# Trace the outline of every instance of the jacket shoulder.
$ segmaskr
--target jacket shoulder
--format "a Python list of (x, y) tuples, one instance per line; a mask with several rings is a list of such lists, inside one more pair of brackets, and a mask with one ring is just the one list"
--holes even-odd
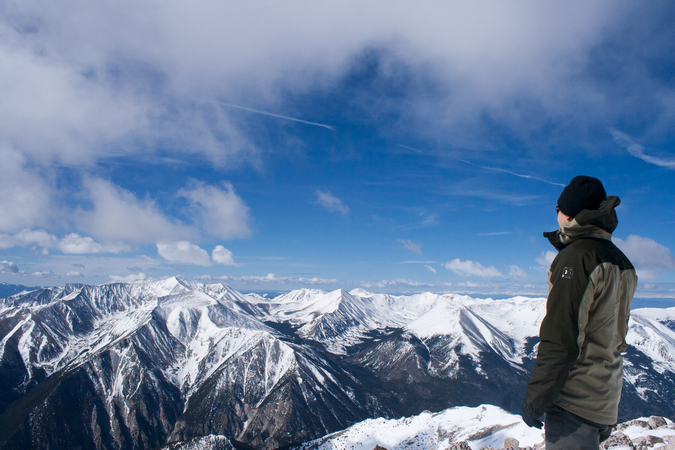
[(587, 273), (591, 272), (599, 265), (609, 263), (616, 266), (621, 270), (634, 270), (632, 263), (612, 241), (607, 239), (593, 238), (582, 238), (574, 241), (560, 251), (558, 257), (554, 260), (554, 264), (561, 265), (572, 265), (579, 264), (583, 265)]

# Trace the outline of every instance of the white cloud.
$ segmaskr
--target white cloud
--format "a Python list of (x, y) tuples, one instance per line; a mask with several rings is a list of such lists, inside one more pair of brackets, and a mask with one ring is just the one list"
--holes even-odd
[(171, 262), (199, 265), (202, 266), (211, 266), (212, 264), (211, 260), (207, 252), (198, 246), (187, 241), (182, 240), (173, 242), (161, 241), (156, 244), (159, 255)]
[(49, 278), (54, 277), (57, 275), (52, 271), (37, 271), (30, 274), (30, 275), (34, 277), (45, 278)]
[(548, 268), (552, 263), (555, 258), (558, 254), (558, 252), (557, 251), (549, 250), (550, 251), (542, 252), (541, 254), (537, 259), (536, 257), (536, 261), (540, 266)]
[(212, 260), (216, 263), (224, 265), (232, 266), (236, 266), (238, 265), (234, 262), (233, 253), (221, 245), (217, 245), (212, 252)]
[(250, 236), (251, 232), (249, 225), (250, 220), (249, 209), (241, 198), (235, 192), (230, 182), (224, 182), (223, 189), (213, 186), (198, 184), (190, 189), (182, 189), (178, 192), (179, 196), (189, 199), (203, 229), (213, 236), (227, 239)]
[(53, 248), (58, 240), (56, 236), (50, 234), (43, 230), (23, 230), (13, 236), (21, 246), (30, 245), (37, 245), (46, 248)]
[(343, 201), (336, 197), (332, 193), (328, 192), (324, 192), (320, 190), (316, 190), (317, 198), (317, 203), (324, 207), (333, 212), (338, 212), (343, 215), (347, 215), (350, 211), (349, 207), (342, 202)]
[(479, 263), (468, 260), (463, 262), (459, 259), (455, 259), (445, 264), (445, 268), (459, 275), (466, 276), (476, 276), (484, 278), (493, 277), (505, 277), (502, 273), (493, 266), (488, 267), (486, 268)]
[(43, 254), (47, 254), (50, 249), (56, 248), (65, 254), (117, 253), (130, 252), (130, 247), (124, 243), (108, 244), (102, 244), (95, 241), (91, 237), (81, 236), (75, 233), (71, 233), (60, 239), (58, 237), (43, 230), (23, 230), (13, 235), (0, 234), (0, 249), (6, 248), (34, 246), (41, 247)]
[(438, 224), (438, 214), (434, 213), (430, 213), (432, 214), (422, 215), (423, 218), (422, 223), (425, 226), (432, 226)]
[(54, 251), (49, 257), (30, 259), (24, 256), (25, 262), (16, 261), (20, 269), (23, 269), (22, 275), (30, 276), (31, 272), (51, 273), (54, 277), (64, 278), (69, 271), (82, 273), (84, 282), (98, 284), (109, 278), (110, 274), (148, 273), (148, 271), (156, 272), (167, 269), (167, 264), (161, 257), (153, 259), (144, 255), (115, 255), (103, 253), (78, 255), (72, 254), (61, 254), (61, 252)]
[(626, 149), (629, 154), (646, 162), (652, 164), (662, 167), (673, 169), (675, 169), (675, 158), (671, 157), (662, 157), (652, 156), (645, 153), (645, 148), (641, 145), (636, 143), (627, 135), (617, 130), (610, 130), (615, 142)]
[(451, 195), (481, 198), (506, 204), (518, 205), (519, 206), (531, 204), (541, 199), (541, 195), (521, 194), (517, 194), (501, 191), (486, 189), (481, 187), (477, 188), (467, 187), (466, 183), (458, 183), (453, 188), (448, 191)]
[(399, 278), (395, 280), (383, 280), (382, 283), (385, 284), (392, 286), (399, 285), (417, 287), (427, 286), (427, 283), (420, 282), (412, 280), (401, 278)]
[(86, 184), (88, 195), (93, 205), (92, 210), (79, 210), (76, 214), (79, 224), (93, 236), (112, 241), (151, 242), (189, 237), (194, 233), (189, 227), (171, 220), (164, 215), (153, 200), (138, 200), (135, 195), (107, 181), (99, 179), (90, 179)]
[(406, 240), (398, 239), (398, 242), (402, 244), (404, 248), (418, 254), (421, 254), (422, 252), (420, 245), (411, 241), (412, 240)]
[(21, 154), (4, 146), (0, 143), (0, 188), (0, 232), (15, 232), (24, 228), (48, 223), (54, 213), (50, 186), (46, 183), (40, 175), (25, 168), (26, 158)]
[(363, 281), (358, 283), (362, 288), (369, 289), (377, 288), (379, 289), (401, 287), (409, 287), (420, 288), (432, 286), (426, 283), (402, 278), (399, 278), (394, 280), (384, 280), (372, 282), (367, 281)]
[(469, 281), (467, 281), (465, 282), (456, 283), (458, 284), (456, 286), (460, 287), (471, 288), (483, 287), (484, 285)]
[(61, 251), (66, 254), (80, 254), (97, 253), (101, 251), (102, 246), (89, 237), (84, 237), (74, 233), (71, 233), (63, 238), (59, 243), (58, 246)]
[(111, 244), (103, 245), (95, 241), (90, 237), (81, 236), (75, 233), (72, 233), (59, 240), (58, 245), (59, 250), (66, 254), (88, 254), (105, 252), (106, 253), (120, 253), (130, 251), (130, 247), (123, 244)]
[(70, 271), (66, 273), (67, 278), (68, 277), (83, 277), (83, 276), (80, 272), (74, 271)]
[(273, 273), (270, 273), (265, 276), (246, 276), (242, 277), (222, 276), (218, 277), (208, 276), (199, 277), (200, 279), (209, 280), (217, 279), (224, 280), (231, 282), (241, 282), (257, 284), (261, 284), (265, 283), (283, 285), (296, 287), (299, 285), (334, 285), (338, 283), (338, 280), (334, 279), (327, 279), (316, 277), (309, 278), (299, 277), (300, 278), (278, 276)]
[[(41, 25), (36, 25), (36, 32), (32, 38), (26, 33), (18, 33), (11, 27), (2, 27), (3, 43), (0, 47), (0, 65), (3, 69), (3, 82), (0, 88), (0, 96), (4, 99), (0, 106), (0, 134), (5, 141), (35, 158), (47, 161), (55, 159), (69, 164), (95, 160), (102, 151), (100, 144), (112, 139), (123, 138), (128, 132), (144, 127), (144, 118), (149, 112), (149, 106), (132, 94), (119, 86), (106, 85), (97, 77), (87, 77), (83, 72), (93, 68), (90, 61), (77, 62), (63, 57), (63, 48), (54, 48), (56, 43), (43, 45), (35, 40), (49, 39)], [(55, 16), (42, 16), (44, 20), (54, 23)]]
[(191, 238), (196, 236), (201, 228), (207, 235), (228, 239), (248, 236), (252, 233), (249, 226), (250, 218), (249, 209), (236, 193), (230, 183), (222, 183), (223, 188), (196, 183), (193, 187), (180, 189), (176, 196), (185, 198), (189, 201), (193, 225), (188, 225), (170, 217), (162, 211), (158, 204), (151, 199), (140, 200), (132, 193), (104, 180), (98, 179), (90, 179), (86, 181), (87, 195), (93, 206), (90, 210), (79, 209), (75, 214), (78, 220), (78, 224), (90, 234), (107, 241), (123, 241), (140, 243)]
[(659, 278), (661, 275), (658, 271), (645, 269), (637, 269), (636, 267), (636, 273), (638, 277), (640, 280), (644, 280), (648, 279), (651, 280)]
[(112, 281), (116, 282), (127, 283), (131, 283), (148, 279), (148, 277), (143, 273), (141, 272), (137, 274), (132, 274), (125, 276), (110, 275), (109, 277)]
[(57, 237), (42, 230), (23, 230), (13, 235), (5, 234), (0, 234), (0, 249), (16, 247), (24, 247), (34, 245), (47, 249), (54, 248), (58, 241)]
[(510, 271), (509, 276), (511, 278), (526, 278), (527, 274), (523, 269), (516, 265), (512, 265), (508, 267), (510, 267)]
[(425, 265), (426, 268), (433, 273), (437, 273), (437, 270), (433, 267), (429, 265)]
[(20, 271), (18, 267), (14, 262), (8, 261), (0, 261), (0, 273), (3, 274), (15, 274), (20, 273)]
[[(182, 189), (177, 192), (178, 197), (185, 197), (189, 201), (194, 224), (188, 225), (166, 215), (153, 199), (139, 199), (132, 193), (106, 180), (90, 178), (85, 181), (83, 197), (91, 203), (89, 208), (78, 208), (70, 214), (73, 224), (103, 242), (97, 242), (92, 238), (75, 233), (71, 233), (61, 239), (45, 231), (25, 229), (14, 234), (0, 234), (0, 248), (19, 246), (37, 245), (45, 249), (59, 248), (65, 253), (97, 253), (104, 252), (117, 253), (129, 251), (129, 246), (124, 242), (143, 243), (190, 238), (196, 236), (201, 229), (208, 235), (223, 238), (245, 237), (251, 234), (249, 209), (236, 193), (230, 183), (223, 183), (223, 188), (199, 184), (189, 189)], [(41, 181), (32, 178), (14, 167), (7, 178), (0, 177), (0, 201), (0, 210), (15, 211), (17, 214), (3, 214), (0, 218), (0, 231), (16, 228), (20, 224), (29, 224), (53, 222), (54, 216), (50, 216), (49, 196), (45, 196), (42, 201), (31, 194), (31, 188), (41, 186)], [(3, 182), (8, 180), (12, 185), (3, 190)], [(11, 177), (18, 173), (17, 181)], [(23, 204), (31, 205), (27, 211)], [(27, 185), (20, 184), (22, 179)]]
[(648, 270), (675, 270), (675, 258), (670, 249), (649, 238), (636, 235), (630, 235), (624, 240), (614, 237), (613, 241), (631, 261), (636, 268), (642, 271), (643, 277), (653, 278), (657, 276)]

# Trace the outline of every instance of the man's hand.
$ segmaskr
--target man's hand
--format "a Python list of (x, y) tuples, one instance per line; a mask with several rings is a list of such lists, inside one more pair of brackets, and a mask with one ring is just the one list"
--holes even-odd
[(525, 423), (530, 427), (534, 427), (540, 429), (543, 427), (543, 423), (539, 420), (530, 416), (524, 411), (523, 411), (521, 415), (522, 418)]

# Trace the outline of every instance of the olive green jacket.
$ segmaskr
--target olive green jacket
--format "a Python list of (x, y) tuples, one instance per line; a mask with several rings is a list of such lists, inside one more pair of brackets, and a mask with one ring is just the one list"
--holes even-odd
[(532, 371), (523, 410), (532, 417), (538, 417), (555, 405), (595, 423), (609, 425), (616, 424), (622, 384), (623, 364), (621, 354), (626, 348), (625, 338), (628, 330), (629, 309), (637, 284), (637, 277), (631, 262), (611, 241), (611, 235), (618, 223), (614, 208), (621, 202), (617, 197), (607, 197), (597, 210), (584, 210), (577, 215), (574, 220), (555, 232), (543, 233), (559, 251), (549, 270), (549, 289), (546, 314), (540, 328), (540, 339), (536, 365)]

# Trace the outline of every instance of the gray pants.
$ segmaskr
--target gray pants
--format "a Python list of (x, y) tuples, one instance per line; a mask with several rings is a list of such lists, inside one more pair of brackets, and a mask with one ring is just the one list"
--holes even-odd
[(607, 439), (610, 435), (613, 427), (611, 426), (594, 423), (556, 406), (555, 405), (553, 410), (545, 414), (545, 434), (546, 450), (598, 450), (601, 442)]

